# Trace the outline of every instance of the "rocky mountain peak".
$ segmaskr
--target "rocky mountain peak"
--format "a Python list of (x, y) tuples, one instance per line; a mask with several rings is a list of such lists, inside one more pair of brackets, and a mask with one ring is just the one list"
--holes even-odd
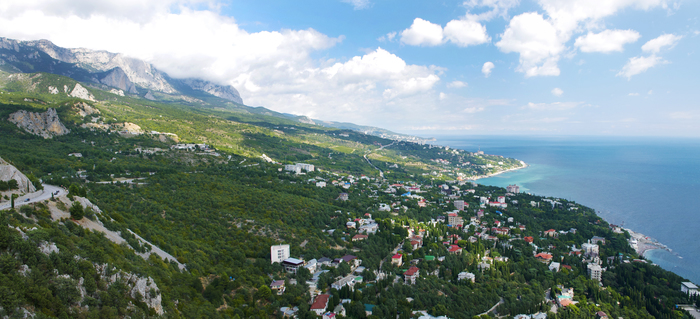
[(12, 179), (16, 180), (18, 184), (18, 190), (25, 192), (35, 192), (36, 190), (35, 186), (32, 183), (26, 176), (15, 167), (1, 158), (0, 159), (0, 180), (4, 181), (8, 181)]

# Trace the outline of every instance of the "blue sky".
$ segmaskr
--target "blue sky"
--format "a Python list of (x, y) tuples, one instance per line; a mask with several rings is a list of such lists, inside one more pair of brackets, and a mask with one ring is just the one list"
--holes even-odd
[(699, 73), (698, 52), (700, 3), (696, 1), (651, 0), (536, 0), (477, 0), (436, 2), (363, 0), (341, 1), (241, 1), (231, 2), (188, 0), (107, 0), (94, 3), (88, 0), (39, 0), (31, 1), (4, 1), (0, 6), (0, 36), (25, 40), (48, 39), (64, 47), (80, 47), (117, 52), (147, 60), (175, 77), (200, 77), (238, 88), (246, 104), (321, 119), (377, 126), (400, 132), (426, 136), (434, 134), (495, 135), (603, 135), (700, 137)]

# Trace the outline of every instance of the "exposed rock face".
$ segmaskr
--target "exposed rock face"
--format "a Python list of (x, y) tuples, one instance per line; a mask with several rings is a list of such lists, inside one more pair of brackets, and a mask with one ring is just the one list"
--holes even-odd
[(75, 106), (78, 110), (78, 114), (82, 117), (89, 115), (97, 114), (101, 114), (101, 112), (97, 109), (86, 103), (82, 102), (78, 103), (76, 103)]
[(241, 99), (239, 92), (231, 85), (225, 86), (218, 85), (211, 82), (205, 81), (198, 79), (194, 79), (190, 78), (188, 79), (181, 80), (182, 82), (190, 87), (195, 90), (202, 91), (218, 97), (232, 101), (243, 105), (242, 97)]
[(162, 301), (162, 296), (159, 289), (151, 277), (145, 278), (126, 272), (120, 271), (111, 275), (115, 269), (110, 270), (108, 264), (104, 264), (100, 265), (94, 265), (99, 275), (110, 285), (119, 280), (121, 280), (127, 284), (131, 289), (130, 294), (132, 298), (136, 298), (139, 293), (143, 299), (143, 301), (159, 315), (163, 315), (164, 311), (161, 303)]
[(144, 98), (145, 98), (149, 100), (156, 100), (156, 99), (153, 95), (151, 91), (149, 91), (145, 94)]
[[(128, 76), (121, 68), (117, 67), (108, 72), (104, 78), (100, 79), (100, 82), (106, 85), (120, 89), (129, 93), (135, 94), (138, 93), (134, 84), (129, 78)], [(123, 91), (120, 96), (124, 96)]]
[(59, 253), (59, 248), (57, 247), (55, 243), (43, 241), (39, 244), (39, 247), (40, 251), (46, 255), (50, 255), (52, 253)]
[(69, 95), (73, 97), (84, 99), (84, 100), (95, 101), (94, 97), (88, 90), (78, 83), (77, 82), (74, 88)]
[(25, 175), (12, 165), (0, 158), (0, 180), (5, 181), (9, 181), (11, 178), (17, 181), (19, 190), (27, 192), (35, 192), (36, 190), (35, 186), (31, 182)]
[(58, 88), (51, 86), (48, 87), (49, 93), (54, 94), (54, 95), (59, 93), (59, 92)]
[(42, 113), (28, 112), (23, 110), (12, 113), (8, 120), (29, 133), (47, 138), (64, 135), (71, 132), (61, 123), (59, 118), (55, 109), (49, 108), (46, 112)]
[(138, 125), (133, 123), (127, 122), (123, 122), (125, 123), (118, 123), (112, 124), (112, 128), (116, 130), (123, 131), (124, 131), (131, 134), (143, 134), (144, 132), (142, 128)]

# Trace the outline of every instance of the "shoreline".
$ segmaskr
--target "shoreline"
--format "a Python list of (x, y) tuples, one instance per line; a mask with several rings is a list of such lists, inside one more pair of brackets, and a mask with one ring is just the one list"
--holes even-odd
[(529, 167), (530, 166), (526, 163), (522, 161), (520, 161), (523, 165), (519, 167), (513, 168), (489, 174), (483, 175), (478, 175), (473, 177), (469, 177), (468, 180), (476, 181), (477, 180), (491, 177), (505, 173), (514, 171), (522, 169)]
[(628, 228), (622, 228), (629, 233), (631, 237), (629, 241), (630, 246), (636, 251), (639, 256), (646, 259), (646, 253), (650, 251), (659, 249), (671, 252), (673, 251), (665, 245), (650, 237), (638, 232), (636, 232)]

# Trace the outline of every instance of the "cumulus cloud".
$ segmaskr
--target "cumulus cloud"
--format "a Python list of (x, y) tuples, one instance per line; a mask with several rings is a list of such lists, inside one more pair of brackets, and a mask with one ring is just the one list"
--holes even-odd
[(631, 30), (605, 30), (596, 34), (589, 31), (587, 35), (578, 37), (575, 42), (574, 46), (578, 48), (583, 52), (595, 52), (608, 53), (616, 51), (621, 53), (625, 44), (636, 42), (639, 39), (640, 35), (637, 31)]
[(342, 2), (351, 4), (354, 8), (355, 10), (359, 10), (368, 8), (371, 4), (369, 0), (342, 0)]
[(45, 38), (63, 47), (82, 47), (121, 53), (153, 63), (156, 67), (175, 77), (196, 77), (222, 84), (230, 84), (237, 88), (247, 105), (260, 105), (279, 111), (330, 120), (341, 120), (380, 125), (379, 119), (408, 110), (413, 115), (425, 112), (421, 120), (438, 113), (426, 107), (434, 104), (438, 96), (432, 91), (444, 70), (438, 67), (408, 64), (400, 57), (380, 48), (342, 60), (313, 58), (311, 54), (331, 48), (343, 40), (343, 35), (330, 36), (313, 29), (293, 30), (288, 29), (248, 32), (233, 18), (221, 15), (216, 9), (216, 3), (180, 0), (166, 1), (95, 1), (78, 0), (83, 8), (78, 11), (75, 1), (51, 1), (0, 1), (0, 28), (6, 37), (28, 40)]
[(448, 22), (444, 29), (439, 24), (435, 24), (417, 17), (411, 26), (401, 32), (401, 42), (405, 44), (416, 46), (437, 46), (449, 42), (451, 42), (461, 47), (466, 47), (472, 45), (477, 45), (490, 42), (491, 38), (487, 34), (485, 26), (476, 21), (465, 18)]
[(443, 43), (443, 31), (441, 26), (420, 18), (416, 18), (410, 27), (401, 32), (401, 42), (405, 44), (417, 46), (436, 46)]
[(672, 34), (665, 34), (647, 42), (642, 46), (642, 50), (654, 54), (659, 53), (663, 47), (669, 47), (671, 48), (676, 45), (679, 40), (683, 37)]
[(527, 77), (542, 75), (559, 75), (560, 73), (557, 63), (560, 54), (564, 51), (565, 47), (560, 38), (556, 29), (553, 24), (538, 13), (531, 12), (522, 14), (515, 17), (511, 20), (501, 39), (496, 45), (500, 50), (506, 53), (516, 52), (520, 54), (520, 63), (517, 70), (526, 74)]
[(644, 10), (660, 7), (665, 9), (672, 0), (538, 0), (539, 4), (547, 16), (534, 12), (527, 12), (513, 17), (496, 45), (503, 52), (507, 53), (514, 52), (520, 54), (520, 63), (516, 71), (524, 73), (526, 77), (536, 76), (559, 75), (560, 71), (557, 64), (561, 56), (565, 51), (565, 45), (574, 34), (584, 29), (600, 28), (601, 19), (615, 14), (623, 9), (630, 8)]
[(444, 29), (445, 40), (448, 40), (457, 45), (462, 47), (466, 47), (472, 45), (477, 45), (490, 42), (491, 40), (486, 31), (486, 27), (477, 22), (472, 20), (463, 19), (461, 20), (453, 20), (447, 23)]
[(623, 68), (617, 75), (618, 76), (626, 77), (629, 80), (633, 76), (642, 73), (651, 68), (659, 64), (664, 62), (662, 58), (655, 55), (650, 55), (652, 56), (644, 57), (642, 56), (630, 58), (627, 64)]
[(492, 62), (488, 61), (490, 62), (485, 62), (483, 66), (482, 65), (482, 70), (481, 70), (485, 77), (489, 77), (492, 71), (495, 67), (495, 66)]
[(453, 81), (447, 84), (448, 89), (449, 88), (460, 88), (467, 87), (468, 85), (467, 83), (460, 81)]
[(635, 93), (629, 93), (628, 96), (639, 96), (639, 93), (633, 92)]
[(553, 95), (558, 97), (563, 95), (564, 91), (559, 88), (554, 88), (551, 92)]

